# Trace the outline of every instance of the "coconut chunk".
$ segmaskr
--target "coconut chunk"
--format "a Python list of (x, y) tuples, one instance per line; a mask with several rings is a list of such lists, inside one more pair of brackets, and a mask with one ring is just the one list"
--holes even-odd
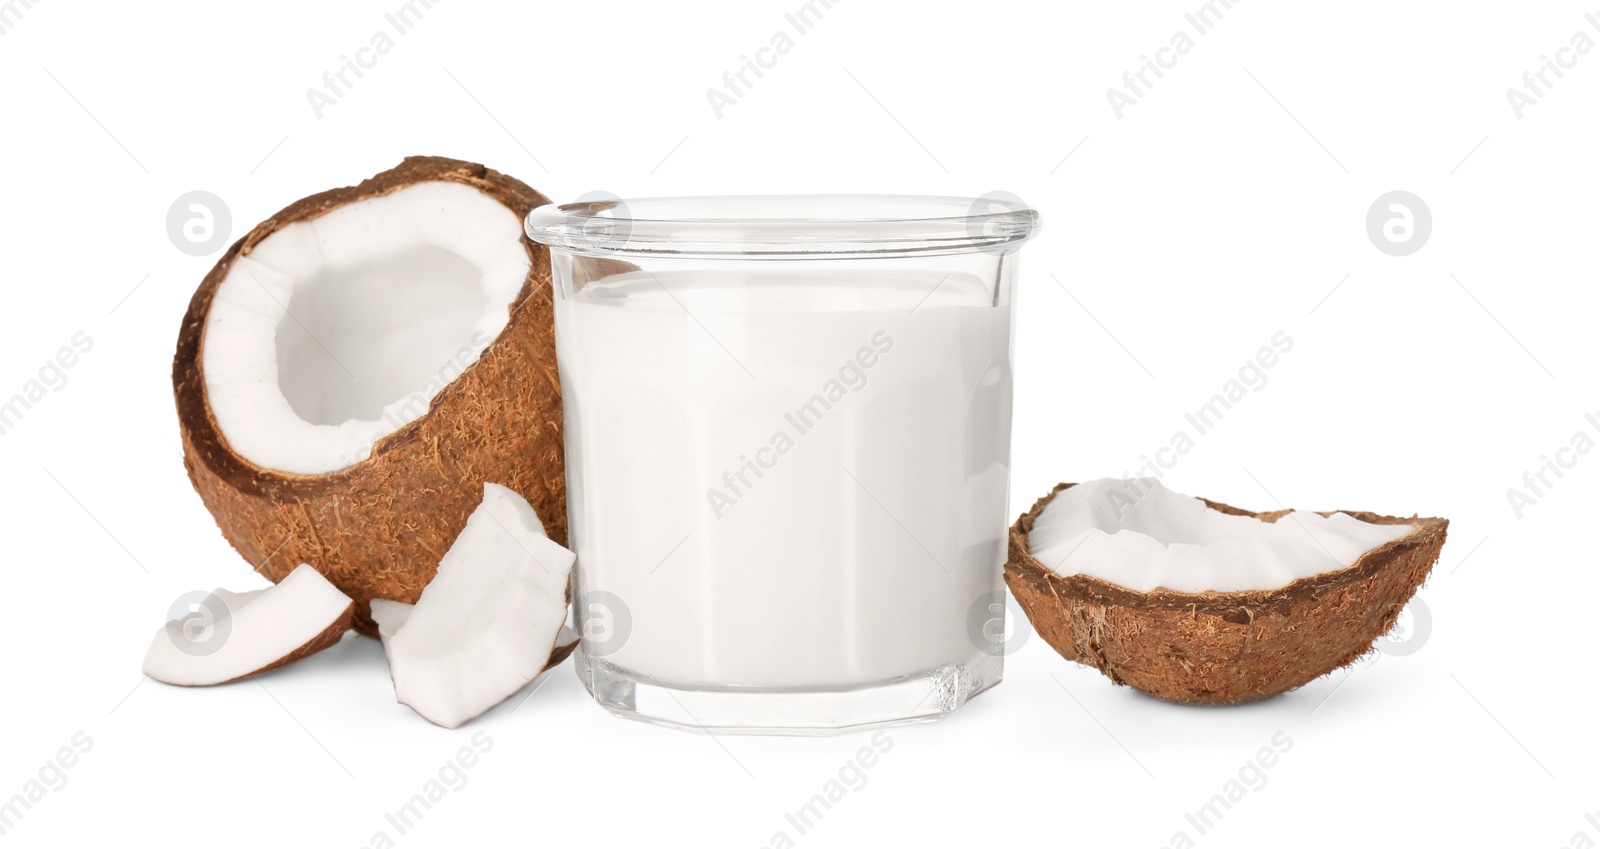
[(405, 623), (409, 618), (414, 605), (408, 603), (383, 599), (373, 599), (370, 603), (370, 614), (377, 628), (378, 635), (386, 656), (392, 665), (392, 656), (390, 652), (390, 639)]
[(1152, 478), (1128, 480), (1104, 479), (1079, 484), (1060, 492), (1039, 514), (1027, 538), (1034, 557), (1059, 575), (1087, 575), (1140, 593), (1161, 589), (1190, 593), (1275, 590), (1303, 578), (1350, 567), (1368, 551), (1417, 530), (1410, 524), (1379, 525), (1361, 521), (1344, 513), (1323, 514), (1293, 510), (1274, 523), (1213, 510), (1202, 500), (1174, 492)]
[(237, 454), (262, 468), (302, 474), (325, 474), (366, 460), (376, 442), (428, 412), (432, 399), (481, 355), (508, 323), (511, 309), (531, 269), (519, 218), (508, 206), (472, 186), (430, 180), (341, 206), (317, 218), (289, 223), (264, 238), (227, 270), (207, 316), (203, 347), (206, 392), (217, 424)]
[(440, 563), (437, 572), (414, 606), (373, 605), (381, 636), (386, 628), (393, 628), (384, 641), (398, 700), (435, 724), (452, 729), (481, 714), (522, 689), (554, 661), (567, 621), (567, 592), (575, 555), (548, 538), (534, 509), (516, 492), (495, 484), (485, 484), (483, 500)]
[[(414, 605), (402, 602), (380, 599), (374, 599), (371, 603), (371, 615), (377, 627), (379, 637), (387, 657), (389, 657), (389, 643), (391, 638), (409, 618)], [(580, 641), (580, 633), (563, 623), (556, 641), (554, 649), (544, 669), (547, 670), (559, 664), (568, 657)]]
[(242, 593), (218, 589), (204, 603), (200, 621), (172, 620), (155, 633), (142, 666), (145, 674), (158, 681), (181, 686), (202, 686), (226, 683), (259, 674), (304, 658), (336, 643), (351, 625), (354, 603), (311, 566), (300, 565), (273, 588)]

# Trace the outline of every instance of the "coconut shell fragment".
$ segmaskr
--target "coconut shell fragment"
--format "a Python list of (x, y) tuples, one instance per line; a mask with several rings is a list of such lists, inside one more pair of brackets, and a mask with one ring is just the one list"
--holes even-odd
[[(1142, 594), (1087, 575), (1061, 576), (1036, 559), (1029, 550), (1028, 535), (1036, 519), (1055, 495), (1074, 484), (1061, 484), (1022, 515), (1011, 529), (1005, 580), (1038, 634), (1066, 659), (1095, 667), (1113, 681), (1168, 701), (1209, 705), (1235, 704), (1267, 698), (1304, 685), (1367, 654), (1376, 638), (1390, 631), (1404, 606), (1427, 577), (1445, 541), (1448, 521), (1440, 518), (1402, 518), (1343, 510), (1364, 523), (1416, 526), (1415, 531), (1371, 550), (1349, 567), (1301, 579), (1271, 591), (1182, 593), (1161, 589)], [(1291, 511), (1255, 513), (1205, 500), (1210, 509), (1273, 523)]]
[(181, 328), (172, 372), (187, 474), (228, 541), (261, 574), (278, 582), (300, 563), (310, 564), (356, 602), (355, 628), (371, 637), (376, 631), (367, 607), (373, 597), (414, 603), (482, 497), (484, 481), (498, 481), (518, 493), (549, 521), (549, 537), (564, 545), (567, 538), (561, 407), (555, 352), (548, 249), (521, 237), (532, 264), (504, 328), (471, 364), (433, 398), (427, 412), (379, 440), (365, 459), (331, 473), (310, 475), (262, 468), (233, 450), (210, 408), (203, 355), (208, 313), (228, 270), (262, 241), (288, 224), (314, 219), (336, 209), (431, 180), (472, 186), (520, 218), (549, 199), (519, 181), (478, 164), (436, 157), (413, 157), (359, 185), (322, 192), (295, 203), (258, 225), (226, 251), (195, 292)]

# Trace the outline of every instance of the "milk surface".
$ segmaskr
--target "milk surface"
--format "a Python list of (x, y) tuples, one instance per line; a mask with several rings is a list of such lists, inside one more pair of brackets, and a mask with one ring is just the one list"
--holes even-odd
[(668, 687), (832, 688), (869, 684), (982, 658), (982, 634), (968, 620), (1000, 587), (1005, 548), (1012, 384), (1008, 308), (993, 305), (990, 289), (976, 277), (929, 272), (819, 271), (775, 267), (770, 271), (630, 272), (590, 283), (555, 305), (567, 445), (570, 531), (578, 559), (578, 599), (602, 597), (628, 635), (602, 647), (604, 661)]

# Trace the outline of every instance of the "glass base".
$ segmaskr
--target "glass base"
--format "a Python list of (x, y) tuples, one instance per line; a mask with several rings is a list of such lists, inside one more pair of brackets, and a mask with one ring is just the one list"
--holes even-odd
[(946, 665), (911, 675), (843, 688), (684, 688), (666, 684), (586, 654), (580, 645), (574, 659), (578, 675), (597, 702), (616, 716), (684, 730), (718, 734), (834, 735), (879, 727), (937, 720), (1001, 681), (1003, 658), (982, 654), (967, 663)]

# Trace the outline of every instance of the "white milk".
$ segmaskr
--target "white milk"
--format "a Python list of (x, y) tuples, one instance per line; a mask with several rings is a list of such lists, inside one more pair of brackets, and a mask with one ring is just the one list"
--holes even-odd
[(1011, 391), (1009, 316), (975, 277), (938, 274), (792, 270), (631, 273), (605, 278), (555, 305), (568, 446), (570, 533), (578, 556), (579, 598), (605, 592), (626, 638), (591, 647), (622, 670), (673, 688), (834, 688), (879, 682), (985, 658), (968, 618), (999, 587), (1006, 533)]

